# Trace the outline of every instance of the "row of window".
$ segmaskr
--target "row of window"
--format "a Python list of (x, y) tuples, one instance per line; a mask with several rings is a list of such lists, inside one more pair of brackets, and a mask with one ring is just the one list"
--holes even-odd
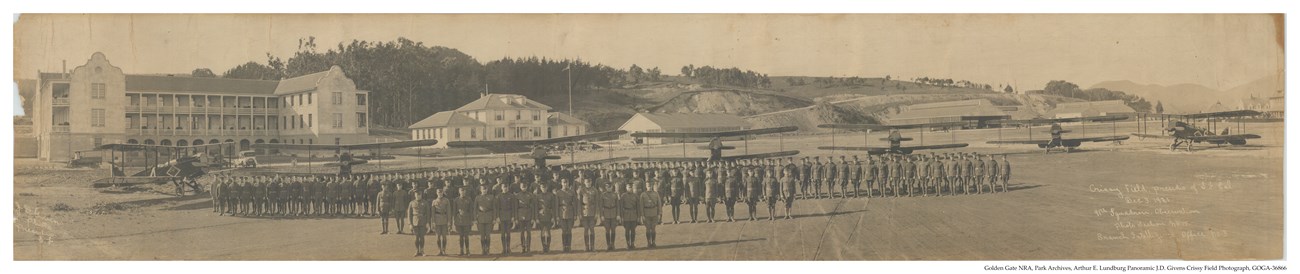
[[(538, 138), (543, 136), (543, 131), (541, 127), (516, 127), (509, 131), (504, 127), (493, 128), (492, 137), (499, 139), (506, 139), (509, 132), (510, 138), (517, 139), (522, 139), (529, 136)], [(422, 129), (416, 130), (414, 138), (418, 140), (427, 139), (445, 139), (445, 132), (446, 128), (433, 128), (431, 129)], [(570, 136), (570, 126), (560, 126), (562, 133), (557, 137)], [(461, 128), (453, 128), (453, 140), (461, 138)], [(473, 139), (477, 138), (477, 128), (469, 128), (469, 138)], [(580, 128), (574, 128), (572, 131), (574, 135), (582, 134)]]
[[(294, 106), (296, 101), (296, 105), (308, 105), (313, 104), (314, 93), (309, 92), (287, 96), (283, 98), (284, 104), (287, 106)], [(334, 105), (344, 105), (344, 96), (343, 92), (332, 92), (331, 97), (331, 103)], [(357, 105), (366, 105), (366, 94), (355, 94)]]
[[(311, 128), (314, 123), (313, 114), (306, 114), (305, 116), (300, 114), (301, 115), (282, 116), (282, 124), (287, 125), (289, 129), (306, 128)], [(344, 117), (342, 113), (332, 113), (332, 128), (343, 128)], [(367, 114), (363, 112), (357, 112), (355, 117), (359, 128), (363, 128), (367, 126)]]
[[(525, 111), (519, 110), (512, 110), (508, 112), (504, 110), (493, 111), (493, 117), (495, 121), (504, 121), (508, 117), (507, 114), (511, 114), (513, 116), (513, 120), (524, 120), (523, 114), (524, 116)], [(468, 116), (476, 120), (486, 121), (485, 111), (473, 111), (468, 113)], [(542, 111), (538, 110), (529, 111), (531, 115), (530, 118), (534, 121), (539, 121), (542, 115)]]

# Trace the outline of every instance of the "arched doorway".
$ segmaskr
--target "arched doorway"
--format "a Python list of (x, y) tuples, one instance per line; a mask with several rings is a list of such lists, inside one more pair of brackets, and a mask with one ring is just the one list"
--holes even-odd
[(129, 139), (128, 141), (127, 139), (127, 144), (138, 144), (138, 141), (135, 139)]
[(153, 140), (151, 139), (145, 139), (143, 143), (145, 145), (153, 145), (155, 144)]
[[(159, 145), (162, 146), (172, 146), (172, 142), (168, 139), (164, 139), (160, 141), (159, 140)], [(159, 151), (161, 155), (170, 155), (172, 154), (173, 150), (169, 149), (164, 149)]]
[(241, 139), (239, 143), (239, 151), (243, 151), (248, 150), (251, 146), (251, 142), (247, 139)]
[[(258, 148), (259, 149), (254, 149), (256, 150), (256, 154), (260, 155), (264, 155), (265, 153), (266, 152), (262, 149)], [(262, 139), (257, 139), (253, 142), (256, 144), (262, 144), (266, 142)]]
[(233, 139), (226, 139), (225, 142), (226, 143), (230, 145), (222, 146), (226, 148), (224, 154), (232, 156), (235, 155), (236, 151), (235, 142)]
[(197, 139), (192, 142), (192, 145), (196, 146), (203, 145), (204, 143), (204, 141), (200, 139)]

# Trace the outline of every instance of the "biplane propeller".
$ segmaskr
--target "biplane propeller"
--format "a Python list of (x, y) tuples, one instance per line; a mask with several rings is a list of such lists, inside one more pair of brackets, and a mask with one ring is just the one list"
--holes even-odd
[(783, 151), (783, 139), (781, 143), (781, 150), (774, 152), (748, 154), (748, 138), (744, 138), (745, 144), (745, 154), (729, 156), (723, 156), (723, 150), (733, 150), (737, 147), (724, 145), (720, 138), (783, 133), (796, 131), (800, 128), (794, 126), (715, 132), (642, 132), (632, 133), (631, 137), (642, 138), (710, 138), (709, 145), (699, 146), (698, 149), (711, 151), (709, 157), (686, 157), (686, 142), (682, 142), (682, 157), (648, 157), (632, 158), (631, 161), (732, 161), (746, 159), (756, 159), (797, 155), (799, 150)]
[[(160, 184), (170, 182), (177, 186), (178, 195), (184, 195), (184, 187), (190, 187), (195, 193), (202, 192), (201, 187), (196, 183), (197, 178), (207, 173), (204, 169), (214, 165), (204, 164), (203, 159), (213, 150), (220, 151), (227, 146), (234, 147), (236, 143), (215, 143), (210, 144), (187, 146), (173, 146), (134, 144), (106, 144), (95, 148), (95, 150), (109, 150), (113, 160), (109, 162), (110, 167), (110, 176), (93, 181), (91, 186), (97, 188), (143, 184)], [(144, 159), (144, 167), (139, 171), (127, 174), (127, 168), (128, 152), (141, 152)], [(163, 160), (162, 152), (171, 152), (171, 159)], [(221, 161), (220, 156), (213, 156), (211, 161)]]
[[(1029, 139), (1023, 140), (1001, 140), (1001, 130), (999, 126), (999, 140), (986, 142), (990, 144), (1031, 144), (1036, 145), (1047, 153), (1054, 149), (1062, 149), (1067, 153), (1071, 152), (1085, 142), (1116, 142), (1129, 139), (1129, 136), (1119, 135), (1088, 137), (1086, 131), (1086, 122), (1111, 122), (1114, 129), (1114, 122), (1130, 118), (1124, 115), (1109, 115), (1107, 116), (1099, 116), (1064, 118), (1016, 120), (1001, 120), (992, 122), (1004, 125), (1025, 125), (1029, 133)], [(1080, 122), (1084, 137), (1076, 138), (1064, 138), (1063, 133), (1069, 133), (1073, 131), (1062, 129), (1061, 122)], [(1050, 129), (1046, 132), (1052, 137), (1049, 139), (1033, 139), (1033, 125), (1051, 124)]]
[[(1146, 133), (1146, 119), (1143, 119), (1143, 125), (1140, 129), (1144, 132), (1131, 134), (1143, 138), (1172, 138), (1174, 142), (1170, 143), (1170, 151), (1174, 150), (1185, 145), (1187, 151), (1192, 151), (1193, 143), (1208, 143), (1220, 146), (1225, 144), (1234, 145), (1245, 145), (1248, 139), (1259, 139), (1261, 135), (1245, 133), (1244, 122), (1239, 118), (1249, 116), (1256, 116), (1263, 113), (1251, 110), (1238, 110), (1236, 111), (1227, 111), (1191, 114), (1158, 114), (1162, 121), (1172, 121), (1172, 123), (1166, 122), (1161, 135), (1157, 135)], [(1230, 127), (1225, 127), (1223, 131), (1216, 133), (1217, 127), (1217, 119), (1230, 118), (1238, 118), (1238, 134), (1231, 134)], [(1197, 127), (1195, 120), (1203, 120), (1208, 125), (1205, 127)]]
[[(423, 140), (414, 140), (404, 141), (333, 145), (323, 144), (295, 144), (271, 143), (253, 144), (252, 148), (259, 149), (294, 150), (307, 151), (310, 156), (312, 151), (336, 151), (340, 153), (337, 161), (325, 164), (322, 166), (331, 167), (338, 167), (338, 176), (347, 176), (352, 174), (352, 167), (358, 165), (366, 164), (370, 161), (361, 157), (356, 157), (352, 155), (351, 151), (356, 150), (377, 150), (376, 154), (368, 157), (377, 159), (382, 167), (382, 154), (384, 149), (391, 149), (430, 146), (437, 144), (439, 142), (434, 139), (427, 139)], [(309, 166), (312, 164), (309, 160)]]
[[(870, 155), (893, 154), (909, 154), (916, 150), (942, 149), (968, 147), (967, 143), (956, 143), (929, 145), (924, 145), (924, 130), (931, 128), (949, 128), (966, 126), (968, 122), (942, 122), (938, 123), (900, 124), (891, 125), (869, 124), (824, 124), (817, 126), (820, 128), (854, 130), (859, 130), (864, 133), (863, 138), (868, 139), (866, 134), (872, 131), (889, 131), (889, 136), (878, 140), (890, 142), (888, 147), (877, 147), (865, 146), (859, 147), (834, 145), (834, 132), (832, 132), (832, 145), (817, 147), (823, 150), (836, 150), (865, 151)], [(902, 142), (915, 140), (913, 138), (901, 136), (900, 129), (911, 129), (914, 128), (919, 129), (921, 145), (913, 146), (902, 146)], [(955, 141), (955, 132), (953, 137)]]
[[(483, 141), (454, 141), (446, 143), (449, 148), (483, 148), (494, 152), (503, 153), (526, 151), (531, 151), (518, 157), (525, 159), (532, 159), (536, 168), (543, 169), (547, 167), (546, 161), (561, 159), (560, 156), (550, 154), (550, 144), (570, 143), (587, 140), (615, 137), (628, 133), (622, 130), (615, 130), (581, 135), (533, 140), (505, 140)], [(569, 146), (571, 156), (573, 147)]]

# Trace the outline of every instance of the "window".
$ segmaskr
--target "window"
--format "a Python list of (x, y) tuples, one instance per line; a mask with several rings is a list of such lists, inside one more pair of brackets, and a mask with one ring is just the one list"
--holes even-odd
[(311, 114), (307, 114), (307, 122), (306, 126), (307, 128), (311, 128), (314, 125), (313, 120), (313, 115)]
[(476, 135), (476, 129), (472, 128), (471, 127), (470, 134), (470, 138), (477, 138)]
[(305, 124), (305, 120), (306, 121), (304, 116), (300, 114), (297, 118), (298, 127), (300, 128), (304, 128), (308, 126)]
[(282, 116), (281, 124), (284, 124), (287, 128), (288, 126), (288, 120), (287, 116)]
[(91, 87), (92, 91), (92, 99), (106, 99), (106, 84), (102, 83), (92, 83)]
[(568, 126), (562, 126), (563, 130), (563, 135), (561, 136), (569, 136)]
[(302, 94), (297, 94), (299, 95), (295, 95), (297, 101), (297, 105), (302, 105), (303, 103), (303, 98)]
[(495, 114), (495, 119), (496, 121), (500, 121), (504, 119), (504, 111), (497, 111)]
[(340, 105), (343, 103), (343, 99), (342, 92), (333, 92), (332, 95), (332, 104), (335, 105)]
[(95, 147), (98, 147), (102, 145), (103, 144), (103, 140), (102, 137), (94, 137), (93, 139), (93, 143)]
[(540, 120), (540, 111), (535, 110), (533, 111), (532, 112), (532, 120), (536, 121), (539, 120)]
[(366, 113), (362, 112), (357, 112), (359, 113), (356, 113), (358, 127), (359, 127), (363, 128), (367, 126), (367, 121)]
[(91, 127), (105, 127), (105, 109), (92, 109), (91, 114)]
[(334, 113), (333, 116), (334, 120), (333, 121), (333, 128), (342, 128), (343, 126), (343, 118), (342, 113)]
[(358, 94), (356, 95), (357, 101), (357, 105), (366, 105), (366, 95), (364, 94)]
[(496, 128), (495, 131), (495, 137), (498, 138), (504, 138), (505, 136), (505, 128)]
[(461, 131), (460, 128), (456, 128), (455, 130), (454, 128), (454, 138), (456, 139), (460, 139), (461, 133), (460, 135)]
[(515, 120), (522, 120), (521, 114), (522, 116), (522, 111), (520, 110), (516, 110), (515, 113)]
[(315, 93), (307, 93), (307, 103), (305, 104), (312, 104), (313, 94)]
[(541, 132), (540, 128), (533, 128), (532, 133), (533, 133), (533, 137), (540, 137), (541, 133)]

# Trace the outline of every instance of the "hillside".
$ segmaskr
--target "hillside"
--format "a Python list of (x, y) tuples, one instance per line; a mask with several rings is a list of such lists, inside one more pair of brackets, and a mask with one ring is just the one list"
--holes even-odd
[[(826, 81), (828, 77), (779, 76), (781, 77), (772, 77), (773, 84), (772, 89), (781, 94), (789, 96), (817, 100), (827, 99), (834, 100), (834, 96), (857, 95), (890, 95), (913, 94), (964, 94), (987, 93), (992, 94), (1001, 93), (990, 90), (949, 86), (938, 86), (907, 81), (891, 80), (886, 80), (882, 78), (834, 78), (838, 81)], [(804, 85), (790, 85), (791, 80), (802, 81)], [(845, 81), (845, 79), (852, 79), (857, 81)]]
[(1225, 90), (1220, 90), (1195, 84), (1180, 84), (1167, 86), (1154, 84), (1141, 84), (1126, 80), (1101, 82), (1091, 86), (1091, 88), (1104, 88), (1112, 90), (1121, 91), (1143, 97), (1152, 102), (1159, 101), (1163, 103), (1166, 113), (1184, 113), (1204, 111), (1213, 104), (1220, 103), (1232, 108), (1238, 107), (1241, 99), (1254, 95), (1258, 97), (1273, 97), (1279, 91), (1284, 89), (1282, 79), (1276, 76), (1269, 76), (1235, 87)]

